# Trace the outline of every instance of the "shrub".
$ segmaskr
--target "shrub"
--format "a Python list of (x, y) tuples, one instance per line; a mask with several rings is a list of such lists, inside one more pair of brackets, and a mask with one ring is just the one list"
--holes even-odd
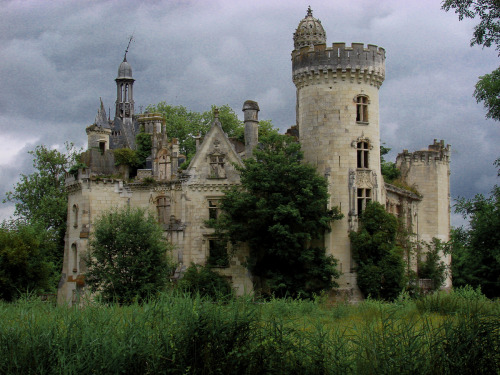
[(182, 279), (177, 284), (178, 288), (189, 293), (190, 295), (194, 296), (198, 294), (203, 297), (206, 297), (215, 300), (228, 297), (232, 295), (232, 290), (231, 285), (227, 278), (212, 270), (210, 266), (208, 265), (203, 266), (192, 263), (187, 269)]

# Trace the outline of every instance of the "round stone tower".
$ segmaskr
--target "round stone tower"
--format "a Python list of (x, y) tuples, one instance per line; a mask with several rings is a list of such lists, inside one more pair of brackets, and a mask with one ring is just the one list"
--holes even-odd
[(379, 99), (378, 92), (385, 76), (385, 50), (374, 45), (365, 46), (361, 43), (353, 43), (351, 47), (341, 43), (334, 43), (329, 48), (326, 43), (326, 34), (319, 20), (313, 17), (310, 6), (305, 18), (301, 20), (294, 35), (294, 49), (292, 53), (293, 81), (296, 87), (296, 121), (299, 131), (299, 138), (306, 161), (315, 166), (320, 174), (325, 176), (329, 181), (330, 207), (338, 207), (344, 215), (343, 220), (332, 223), (332, 232), (325, 234), (325, 245), (328, 252), (337, 258), (343, 275), (339, 283), (341, 288), (352, 293), (357, 291), (348, 231), (357, 229), (358, 217), (369, 200), (380, 201), (383, 182), (380, 172)]

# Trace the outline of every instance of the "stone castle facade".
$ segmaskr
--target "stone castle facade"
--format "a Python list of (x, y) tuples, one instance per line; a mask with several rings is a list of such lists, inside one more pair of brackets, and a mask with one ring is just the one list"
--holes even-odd
[[(227, 260), (221, 254), (227, 252), (204, 222), (217, 216), (219, 202), (226, 189), (240, 183), (239, 175), (234, 167), (252, 155), (252, 150), (258, 143), (258, 103), (251, 101), (244, 102), (245, 144), (229, 138), (223, 131), (217, 113), (211, 128), (202, 139), (197, 139), (197, 151), (186, 170), (180, 172), (179, 167), (184, 160), (176, 140), (169, 138), (161, 115), (153, 113), (134, 114), (132, 69), (125, 56), (116, 77), (117, 95), (114, 120), (108, 119), (102, 102), (94, 123), (87, 128), (88, 148), (81, 160), (89, 167), (79, 171), (77, 176), (68, 176), (66, 183), (68, 194), (68, 220), (63, 270), (58, 293), (58, 302), (76, 302), (84, 289), (85, 264), (83, 260), (87, 251), (93, 221), (104, 212), (115, 207), (139, 207), (155, 212), (168, 240), (175, 245), (174, 260), (179, 263), (174, 277), (179, 277), (190, 263), (203, 264), (210, 263), (231, 280), (238, 294), (252, 292), (252, 275), (243, 266), (247, 253), (243, 248)], [(359, 215), (370, 200), (384, 204), (387, 210), (400, 218), (414, 235), (414, 239), (430, 242), (434, 237), (444, 241), (449, 240), (450, 224), (450, 192), (449, 178), (450, 146), (435, 140), (426, 150), (411, 152), (405, 150), (397, 156), (396, 164), (406, 185), (415, 187), (418, 192), (385, 183), (381, 174), (380, 157), (379, 90), (385, 78), (385, 49), (373, 45), (334, 43), (331, 47), (326, 44), (326, 34), (319, 20), (314, 18), (310, 7), (293, 36), (292, 75), (296, 90), (296, 124), (289, 132), (298, 137), (307, 163), (313, 164), (328, 181), (331, 207), (338, 207), (344, 215), (343, 220), (332, 222), (332, 231), (325, 235), (325, 249), (338, 259), (341, 273), (340, 289), (347, 298), (358, 299), (362, 297), (357, 287), (348, 232), (357, 229)], [(147, 169), (139, 170), (135, 182), (129, 182), (127, 168), (116, 168), (113, 148), (135, 148), (135, 137), (141, 126), (151, 136), (153, 146)], [(445, 288), (452, 287), (448, 277)]]

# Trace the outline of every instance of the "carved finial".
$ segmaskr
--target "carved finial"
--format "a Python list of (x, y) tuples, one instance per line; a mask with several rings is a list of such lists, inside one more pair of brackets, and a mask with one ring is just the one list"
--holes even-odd
[(309, 16), (313, 17), (311, 16), (313, 16), (311, 7), (309, 4), (306, 17)]
[(219, 117), (219, 110), (216, 106), (214, 109), (214, 116), (217, 121)]
[(129, 40), (126, 50), (125, 49), (124, 60), (122, 61), (126, 62), (127, 60), (126, 61), (126, 56), (128, 52), (130, 45), (133, 40), (133, 34), (132, 34), (129, 39)]

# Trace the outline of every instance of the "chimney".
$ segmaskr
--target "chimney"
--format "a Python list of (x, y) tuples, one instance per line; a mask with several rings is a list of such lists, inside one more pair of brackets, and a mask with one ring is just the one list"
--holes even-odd
[(249, 158), (252, 157), (254, 148), (258, 143), (258, 117), (259, 107), (257, 102), (249, 100), (246, 100), (243, 106), (244, 118), (245, 130), (244, 134), (245, 138), (245, 158)]

